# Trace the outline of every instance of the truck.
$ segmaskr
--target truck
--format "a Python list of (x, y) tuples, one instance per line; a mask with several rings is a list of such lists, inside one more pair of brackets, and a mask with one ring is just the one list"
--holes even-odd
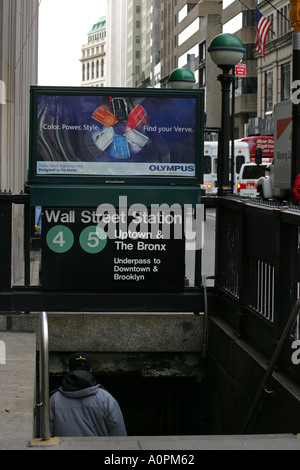
[(248, 143), (250, 152), (250, 160), (255, 162), (256, 149), (261, 149), (262, 153), (262, 162), (267, 163), (271, 163), (274, 155), (274, 139), (273, 135), (262, 136), (260, 135), (252, 135), (254, 136), (249, 136), (241, 138), (240, 141)]
[(285, 100), (274, 105), (274, 155), (272, 163), (266, 167), (265, 175), (261, 177), (257, 180), (257, 189), (259, 197), (266, 199), (283, 199), (288, 196), (290, 190), (291, 170), (292, 138), (292, 104), (291, 100)]

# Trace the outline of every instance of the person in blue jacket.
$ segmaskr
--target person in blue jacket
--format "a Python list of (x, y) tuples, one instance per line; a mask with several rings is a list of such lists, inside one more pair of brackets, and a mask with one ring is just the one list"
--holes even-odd
[(97, 384), (96, 380), (92, 374), (91, 362), (88, 356), (83, 353), (75, 353), (69, 357), (69, 371), (64, 377), (62, 381), (62, 386), (58, 388), (50, 398), (50, 427), (51, 435), (59, 437), (90, 436), (126, 436), (127, 434), (122, 412), (116, 399), (106, 390), (101, 385)]

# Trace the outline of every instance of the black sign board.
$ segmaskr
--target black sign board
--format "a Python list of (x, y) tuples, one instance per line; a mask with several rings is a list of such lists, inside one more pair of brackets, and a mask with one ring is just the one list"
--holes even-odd
[(183, 291), (185, 271), (185, 243), (181, 210), (173, 212), (169, 210), (155, 213), (148, 211), (133, 211), (130, 216), (119, 209), (112, 213), (100, 211), (95, 208), (44, 208), (42, 219), (42, 258), (41, 275), (42, 287), (46, 289), (71, 290), (117, 291)]

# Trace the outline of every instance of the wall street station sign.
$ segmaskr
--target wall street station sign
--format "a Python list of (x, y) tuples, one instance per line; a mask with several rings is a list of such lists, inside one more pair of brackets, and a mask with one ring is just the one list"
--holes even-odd
[(43, 209), (42, 236), (42, 270), (41, 275), (42, 285), (44, 289), (115, 291), (183, 291), (185, 272), (185, 240), (183, 235), (182, 210), (162, 212), (154, 214), (147, 211), (134, 211), (131, 215), (119, 210), (112, 213), (94, 208), (45, 208)]

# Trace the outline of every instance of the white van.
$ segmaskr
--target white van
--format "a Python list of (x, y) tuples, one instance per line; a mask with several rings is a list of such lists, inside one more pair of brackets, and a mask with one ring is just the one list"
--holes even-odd
[[(218, 142), (214, 141), (204, 141), (204, 153), (203, 176), (203, 188), (205, 192), (205, 195), (216, 195), (218, 190), (217, 182), (218, 154)], [(239, 174), (242, 164), (250, 161), (250, 152), (248, 142), (236, 141), (234, 143), (235, 169), (235, 175), (234, 188), (236, 185), (236, 180)], [(230, 170), (231, 166), (231, 158), (229, 160), (229, 176), (231, 180), (231, 174)], [(229, 152), (229, 156), (231, 157), (231, 143), (230, 141)]]
[(266, 163), (263, 163), (259, 165), (255, 163), (247, 163), (242, 165), (237, 181), (236, 187), (236, 191), (238, 195), (243, 196), (256, 197), (258, 196), (257, 187), (257, 181), (260, 177), (265, 175), (266, 167), (270, 164)]

